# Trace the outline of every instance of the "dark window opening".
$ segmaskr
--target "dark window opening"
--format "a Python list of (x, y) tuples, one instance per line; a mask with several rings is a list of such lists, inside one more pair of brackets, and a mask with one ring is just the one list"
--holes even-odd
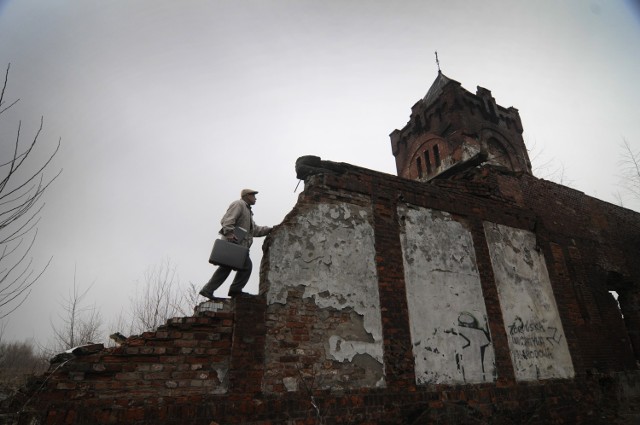
[(428, 174), (432, 173), (431, 172), (431, 164), (430, 157), (428, 149), (427, 151), (424, 151), (424, 156), (427, 173)]
[(435, 164), (436, 167), (438, 167), (441, 165), (440, 154), (438, 145), (434, 145), (433, 149)]
[(417, 167), (418, 177), (421, 178), (422, 178), (422, 169), (421, 158), (418, 157), (416, 163), (417, 161)]

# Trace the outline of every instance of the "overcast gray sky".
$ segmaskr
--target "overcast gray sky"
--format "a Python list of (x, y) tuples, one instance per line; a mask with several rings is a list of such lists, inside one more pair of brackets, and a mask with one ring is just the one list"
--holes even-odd
[[(519, 108), (527, 144), (563, 170), (573, 188), (614, 203), (622, 138), (640, 149), (640, 19), (637, 2), (628, 0), (334, 1), (0, 0), (0, 68), (12, 63), (7, 99), (22, 99), (3, 122), (3, 133), (13, 133), (18, 118), (23, 119), (23, 137), (28, 140), (43, 115), (46, 122), (40, 148), (43, 156), (62, 137), (62, 146), (50, 171), (65, 170), (47, 194), (33, 260), (42, 266), (53, 254), (53, 262), (25, 304), (12, 315), (5, 332), (12, 339), (34, 338), (44, 343), (49, 338), (61, 298), (72, 284), (75, 266), (80, 285), (95, 283), (90, 295), (108, 321), (127, 305), (146, 268), (168, 258), (176, 265), (181, 284), (204, 284), (214, 269), (206, 262), (223, 213), (244, 186), (260, 190), (254, 211), (258, 225), (277, 225), (296, 202), (294, 160), (308, 154), (396, 174), (388, 134), (408, 121), (411, 106), (425, 94), (437, 74), (433, 51), (438, 50), (443, 72), (473, 93), (479, 85), (491, 90), (498, 104)], [(260, 238), (251, 251), (256, 268), (247, 291), (257, 293), (257, 268), (262, 254)], [(0, 154), (5, 158), (13, 138), (1, 138)], [(216, 294), (226, 294), (228, 283)]]

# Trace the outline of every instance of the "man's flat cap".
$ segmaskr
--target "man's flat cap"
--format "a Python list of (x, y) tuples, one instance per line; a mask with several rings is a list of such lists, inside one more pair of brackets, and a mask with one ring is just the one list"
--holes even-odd
[(259, 193), (258, 191), (250, 189), (243, 189), (241, 192), (241, 197), (243, 197), (247, 195), (255, 194)]

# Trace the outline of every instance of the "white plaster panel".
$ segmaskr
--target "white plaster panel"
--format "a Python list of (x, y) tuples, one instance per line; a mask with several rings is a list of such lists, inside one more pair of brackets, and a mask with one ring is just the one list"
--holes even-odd
[(415, 364), (416, 380), (418, 384), (445, 384), (494, 382), (496, 377), (495, 357), (488, 325), (487, 315), (470, 232), (445, 212), (410, 206), (400, 206), (398, 212), (404, 223), (401, 235), (401, 239), (411, 334)]
[(346, 341), (339, 335), (327, 335), (327, 344), (330, 348), (329, 358), (339, 361), (351, 361), (356, 354), (367, 354), (383, 365), (382, 329), (377, 274), (375, 263), (374, 233), (370, 221), (372, 216), (371, 209), (352, 204), (341, 203), (337, 204), (317, 204), (295, 216), (295, 224), (289, 224), (274, 234), (268, 252), (270, 266), (267, 275), (268, 283), (267, 304), (286, 303), (288, 288), (304, 287), (304, 297), (311, 297), (319, 307), (341, 310), (350, 308), (362, 316), (364, 329), (370, 336), (369, 341)]
[(485, 222), (484, 227), (487, 240), (512, 360), (514, 366), (516, 379), (526, 381), (557, 378), (569, 378), (575, 376), (571, 358), (549, 278), (544, 257), (540, 251), (536, 249), (536, 239), (532, 232), (493, 223)]

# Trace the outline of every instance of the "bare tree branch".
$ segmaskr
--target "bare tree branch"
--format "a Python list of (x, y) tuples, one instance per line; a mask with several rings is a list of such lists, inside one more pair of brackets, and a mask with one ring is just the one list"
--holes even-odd
[[(640, 151), (634, 150), (629, 142), (625, 138), (620, 146), (622, 151), (620, 161), (619, 159), (620, 173), (620, 185), (631, 197), (637, 200), (640, 200)], [(622, 199), (620, 195), (619, 195), (620, 202)]]
[(199, 293), (200, 287), (190, 282), (187, 287), (186, 291), (183, 292), (180, 297), (179, 302), (175, 305), (176, 311), (180, 316), (191, 316), (194, 312), (194, 308), (200, 301), (200, 297)]
[[(15, 139), (12, 143), (12, 158), (0, 163), (0, 217), (0, 298), (0, 318), (6, 317), (25, 302), (30, 293), (30, 289), (42, 275), (50, 263), (51, 259), (37, 272), (33, 269), (34, 263), (32, 258), (28, 258), (35, 241), (40, 214), (44, 205), (41, 198), (47, 190), (60, 174), (61, 170), (52, 177), (45, 176), (45, 172), (50, 166), (60, 147), (61, 143), (60, 138), (54, 150), (42, 161), (33, 158), (43, 129), (44, 119), (41, 117), (39, 126), (34, 136), (25, 148), (21, 148), (21, 139), (22, 123), (18, 123)], [(5, 95), (8, 83), (10, 63), (6, 70), (4, 82), (0, 96), (0, 117), (18, 102), (18, 99), (5, 107)], [(31, 239), (27, 245), (23, 243), (24, 238)]]
[(560, 163), (554, 158), (549, 158), (545, 155), (544, 148), (538, 148), (537, 143), (534, 141), (528, 151), (532, 165), (533, 173), (536, 177), (564, 185), (571, 185), (574, 180), (569, 179), (566, 173), (564, 163), (560, 162)]
[[(5, 78), (3, 86), (2, 91), (0, 94), (0, 109), (4, 103), (4, 96), (8, 81), (8, 76), (10, 68), (10, 64), (8, 64), (5, 75)], [(8, 106), (3, 109), (0, 110), (0, 114), (9, 109), (16, 104), (19, 100), (20, 99), (17, 99)]]

